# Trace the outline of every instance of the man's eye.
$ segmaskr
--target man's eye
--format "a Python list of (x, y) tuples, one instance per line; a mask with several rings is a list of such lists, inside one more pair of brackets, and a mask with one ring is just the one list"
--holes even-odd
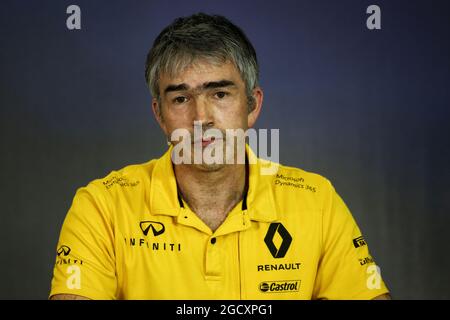
[(215, 95), (217, 98), (221, 99), (225, 98), (228, 94), (227, 92), (216, 92)]
[(181, 104), (187, 101), (187, 98), (183, 96), (180, 96), (173, 99), (173, 101), (174, 103)]

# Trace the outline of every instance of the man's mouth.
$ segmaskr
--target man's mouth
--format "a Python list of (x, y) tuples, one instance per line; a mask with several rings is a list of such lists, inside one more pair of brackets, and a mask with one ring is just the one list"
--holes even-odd
[(201, 140), (197, 140), (192, 143), (195, 145), (199, 145), (200, 143), (202, 147), (205, 147), (214, 142), (220, 140), (213, 137), (209, 137), (211, 138), (202, 138)]

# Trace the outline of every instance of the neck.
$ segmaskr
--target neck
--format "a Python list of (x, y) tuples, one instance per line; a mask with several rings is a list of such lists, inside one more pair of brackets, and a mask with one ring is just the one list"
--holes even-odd
[(242, 164), (234, 164), (232, 165), (226, 165), (214, 171), (210, 171), (191, 165), (175, 165), (174, 170), (179, 190), (183, 198), (189, 206), (214, 232), (225, 219), (227, 215), (242, 198), (246, 188), (246, 167)]

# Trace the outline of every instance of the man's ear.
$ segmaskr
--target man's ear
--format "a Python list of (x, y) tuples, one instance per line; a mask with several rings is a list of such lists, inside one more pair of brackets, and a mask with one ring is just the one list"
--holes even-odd
[(248, 128), (252, 128), (256, 122), (261, 110), (263, 101), (263, 92), (262, 88), (258, 87), (254, 88), (252, 93), (253, 99), (253, 106), (249, 109), (251, 110), (248, 115)]
[(152, 98), (152, 110), (154, 114), (156, 120), (166, 136), (167, 136), (167, 132), (164, 120), (162, 116), (161, 109), (161, 103), (156, 98)]

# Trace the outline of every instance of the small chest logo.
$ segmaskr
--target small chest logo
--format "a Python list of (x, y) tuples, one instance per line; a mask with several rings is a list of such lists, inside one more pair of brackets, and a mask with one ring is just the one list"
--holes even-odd
[(70, 247), (66, 246), (67, 245), (63, 245), (58, 248), (57, 253), (58, 257), (63, 256), (67, 256), (70, 252), (71, 251)]
[(163, 223), (152, 221), (141, 221), (140, 223), (140, 227), (144, 235), (147, 236), (148, 233), (151, 228), (153, 234), (155, 237), (160, 235), (164, 233), (165, 229), (165, 227)]
[(364, 238), (362, 237), (364, 236), (359, 236), (361, 237), (358, 237), (354, 239), (353, 240), (353, 244), (355, 248), (362, 247), (360, 246), (365, 246), (366, 244), (366, 242)]
[(266, 293), (279, 293), (294, 292), (298, 292), (300, 288), (300, 280), (289, 280), (287, 281), (268, 281), (260, 283), (259, 288), (261, 292)]

